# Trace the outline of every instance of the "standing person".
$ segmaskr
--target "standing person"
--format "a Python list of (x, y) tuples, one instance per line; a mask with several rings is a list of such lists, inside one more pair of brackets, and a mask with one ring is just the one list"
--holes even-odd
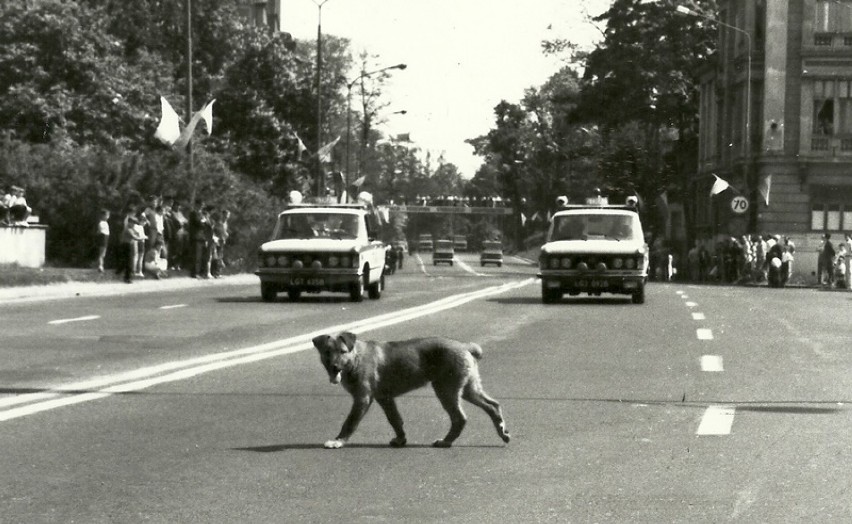
[(146, 216), (144, 212), (139, 212), (136, 218), (136, 223), (134, 224), (134, 228), (137, 234), (137, 244), (133, 263), (134, 271), (134, 275), (138, 277), (144, 278), (143, 267), (148, 236), (145, 232), (150, 229), (150, 225), (147, 220)]
[(852, 273), (849, 271), (852, 270), (852, 232), (847, 232), (845, 235), (846, 252), (847, 254), (845, 258), (845, 270), (846, 278), (845, 282), (847, 290), (852, 290)]
[(109, 220), (110, 216), (110, 211), (106, 209), (102, 209), (99, 214), (99, 220), (96, 235), (96, 243), (98, 251), (97, 264), (98, 273), (104, 273), (104, 263), (110, 236)]
[(757, 235), (753, 238), (755, 257), (755, 280), (761, 282), (766, 280), (766, 255), (767, 247), (766, 242), (762, 235)]
[(169, 265), (171, 270), (180, 270), (184, 266), (184, 262), (186, 258), (188, 239), (188, 221), (183, 204), (177, 203), (172, 207), (171, 212), (168, 216), (168, 221), (170, 225), (168, 229), (170, 233), (167, 243), (169, 258)]
[(120, 244), (119, 263), (117, 269), (117, 274), (124, 270), (124, 281), (128, 284), (132, 282), (135, 271), (135, 266), (137, 255), (137, 247), (140, 240), (144, 241), (137, 229), (137, 217), (136, 208), (131, 206), (125, 215), (122, 226), (122, 233), (120, 239)]
[(793, 256), (795, 248), (793, 245), (787, 244), (784, 247), (781, 257), (781, 287), (785, 287), (792, 273), (792, 270), (794, 258)]
[(832, 287), (834, 283), (834, 262), (836, 254), (834, 247), (830, 239), (831, 237), (830, 233), (826, 233), (824, 236), (824, 243), (821, 251), (822, 272), (825, 276), (825, 283), (828, 287)]
[(693, 246), (689, 250), (687, 254), (687, 267), (688, 279), (693, 282), (698, 280), (699, 276), (699, 256), (698, 247), (699, 241), (695, 240)]
[(189, 214), (187, 226), (188, 236), (188, 245), (186, 261), (190, 268), (190, 276), (193, 278), (199, 278), (199, 267), (201, 263), (203, 244), (204, 240), (203, 229), (204, 226), (202, 218), (204, 205), (204, 201), (198, 201), (192, 209)]

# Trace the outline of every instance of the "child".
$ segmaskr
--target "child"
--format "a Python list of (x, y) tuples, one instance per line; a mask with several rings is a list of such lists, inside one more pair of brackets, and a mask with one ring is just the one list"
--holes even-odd
[(109, 242), (110, 231), (108, 221), (110, 217), (110, 211), (106, 209), (102, 209), (100, 212), (100, 219), (97, 228), (97, 239), (98, 257), (97, 261), (98, 265), (98, 273), (104, 273), (104, 262), (108, 244)]

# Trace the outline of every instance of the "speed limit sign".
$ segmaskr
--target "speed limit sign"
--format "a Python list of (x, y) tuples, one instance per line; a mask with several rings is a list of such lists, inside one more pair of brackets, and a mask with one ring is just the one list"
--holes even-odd
[(746, 197), (742, 196), (735, 196), (731, 201), (730, 205), (733, 212), (739, 214), (745, 213), (749, 207), (749, 203)]

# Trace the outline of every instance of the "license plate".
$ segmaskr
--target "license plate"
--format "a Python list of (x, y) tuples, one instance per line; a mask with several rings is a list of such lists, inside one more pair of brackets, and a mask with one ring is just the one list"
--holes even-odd
[(594, 279), (590, 280), (581, 280), (577, 281), (577, 287), (582, 288), (605, 288), (609, 287), (607, 280)]
[(291, 279), (290, 284), (292, 286), (325, 286), (324, 279), (320, 278), (311, 278), (295, 277)]

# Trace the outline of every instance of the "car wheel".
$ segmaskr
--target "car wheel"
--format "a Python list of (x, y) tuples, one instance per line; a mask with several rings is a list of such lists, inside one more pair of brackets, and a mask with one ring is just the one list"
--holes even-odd
[(632, 295), (631, 299), (633, 304), (644, 304), (645, 300), (645, 296), (644, 283), (640, 283), (638, 288)]
[(548, 289), (543, 283), (542, 288), (542, 302), (545, 304), (552, 304), (558, 302), (561, 297), (561, 291), (557, 289), (558, 290)]
[(363, 301), (363, 296), (365, 288), (363, 275), (359, 275), (357, 282), (351, 284), (350, 291), (350, 297), (351, 301), (355, 302), (359, 302)]
[(277, 288), (274, 284), (270, 283), (265, 283), (261, 282), (261, 296), (263, 301), (268, 302), (272, 302), (276, 300), (277, 296)]
[(385, 287), (385, 276), (383, 272), (378, 282), (370, 285), (368, 289), (368, 294), (369, 298), (375, 300), (380, 299), (383, 291)]
[(497, 263), (497, 267), (500, 268), (502, 267), (502, 263)]
[(289, 300), (293, 301), (297, 301), (300, 299), (301, 293), (301, 289), (297, 288), (289, 288), (287, 292)]

